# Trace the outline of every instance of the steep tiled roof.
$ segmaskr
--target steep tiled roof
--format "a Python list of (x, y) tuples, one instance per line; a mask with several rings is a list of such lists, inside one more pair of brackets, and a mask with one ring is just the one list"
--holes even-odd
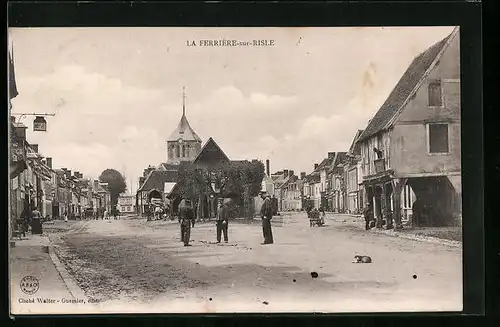
[(359, 129), (356, 134), (349, 149), (348, 153), (352, 155), (357, 155), (361, 154), (361, 150), (359, 144), (357, 142), (359, 138), (363, 132), (363, 130)]
[(209, 162), (220, 161), (224, 161), (228, 162), (230, 161), (226, 154), (222, 150), (212, 137), (210, 137), (200, 151), (197, 156), (193, 161), (194, 164), (198, 163)]
[(177, 171), (179, 169), (179, 165), (177, 164), (175, 164), (161, 163), (159, 167), (160, 170), (171, 171)]
[(414, 59), (379, 110), (371, 120), (359, 139), (359, 140), (363, 140), (383, 130), (388, 127), (387, 125), (398, 112), (404, 103), (411, 95), (414, 89), (425, 75), (427, 71), (444, 48), (450, 38), (456, 34), (454, 30), (450, 35), (435, 44), (419, 55)]
[(318, 172), (320, 171), (328, 168), (332, 163), (334, 159), (335, 158), (325, 158), (318, 166), (318, 167), (314, 170)]
[(176, 141), (180, 139), (184, 141), (196, 141), (201, 142), (201, 139), (191, 127), (185, 115), (186, 114), (183, 114), (179, 123), (177, 127), (172, 133), (168, 139), (168, 141)]
[(328, 173), (334, 172), (339, 167), (348, 160), (347, 152), (336, 152), (335, 158), (332, 161), (328, 169)]
[(165, 182), (177, 182), (178, 175), (178, 171), (165, 171), (155, 170), (150, 172), (143, 184), (138, 191), (149, 191), (155, 189), (159, 190), (163, 193)]

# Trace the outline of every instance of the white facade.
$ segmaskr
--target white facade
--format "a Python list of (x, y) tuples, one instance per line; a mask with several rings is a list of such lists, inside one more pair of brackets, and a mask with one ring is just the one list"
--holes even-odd
[(131, 195), (127, 195), (125, 196), (120, 196), (118, 199), (118, 210), (122, 213), (133, 213), (135, 210), (135, 196)]

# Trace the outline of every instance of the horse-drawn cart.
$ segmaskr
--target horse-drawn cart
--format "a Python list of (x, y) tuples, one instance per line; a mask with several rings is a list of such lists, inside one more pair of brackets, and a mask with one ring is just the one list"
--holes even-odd
[(321, 227), (323, 224), (324, 226), (324, 221), (323, 217), (320, 216), (320, 212), (317, 210), (313, 210), (308, 212), (308, 216), (310, 224), (310, 227), (312, 227), (316, 226)]

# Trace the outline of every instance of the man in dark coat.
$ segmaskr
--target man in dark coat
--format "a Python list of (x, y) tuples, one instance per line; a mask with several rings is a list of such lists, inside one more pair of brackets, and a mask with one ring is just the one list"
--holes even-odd
[(261, 197), (264, 201), (262, 204), (260, 212), (262, 220), (262, 224), (263, 230), (264, 242), (261, 244), (273, 244), (273, 237), (272, 233), (271, 222), (273, 210), (271, 201), (270, 196), (265, 194), (266, 193), (261, 193)]
[(217, 243), (221, 243), (221, 235), (223, 232), (224, 236), (224, 242), (228, 244), (228, 210), (227, 206), (223, 203), (223, 199), (219, 199), (219, 203), (218, 204), (216, 220), (217, 232)]
[(367, 230), (371, 229), (370, 224), (371, 220), (373, 220), (373, 212), (372, 208), (371, 203), (367, 203), (366, 207), (364, 209), (363, 213), (365, 221), (365, 230)]
[(190, 200), (185, 199), (180, 202), (178, 212), (179, 220), (181, 227), (181, 240), (184, 244), (184, 246), (190, 246), (189, 243), (190, 237), (191, 227), (194, 227), (194, 211)]

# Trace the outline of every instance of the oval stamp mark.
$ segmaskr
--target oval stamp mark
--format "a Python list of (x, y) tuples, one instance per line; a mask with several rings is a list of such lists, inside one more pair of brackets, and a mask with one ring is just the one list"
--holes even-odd
[(22, 291), (26, 294), (31, 295), (37, 292), (39, 288), (39, 282), (37, 278), (32, 276), (26, 276), (21, 280), (20, 285), (20, 287)]

